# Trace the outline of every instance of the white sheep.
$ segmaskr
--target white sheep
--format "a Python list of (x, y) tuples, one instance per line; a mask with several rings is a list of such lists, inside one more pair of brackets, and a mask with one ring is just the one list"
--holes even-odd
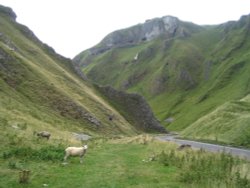
[(65, 149), (65, 154), (64, 161), (66, 161), (69, 156), (80, 156), (80, 163), (82, 163), (82, 159), (84, 155), (85, 155), (88, 148), (88, 146), (86, 145), (81, 146), (83, 147), (69, 147)]

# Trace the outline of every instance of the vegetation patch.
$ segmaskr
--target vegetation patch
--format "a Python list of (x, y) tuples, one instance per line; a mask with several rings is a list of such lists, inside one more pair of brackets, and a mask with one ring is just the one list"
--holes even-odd
[(192, 151), (188, 151), (181, 153), (176, 152), (176, 150), (172, 150), (170, 151), (164, 151), (160, 154), (158, 156), (161, 163), (166, 166), (175, 166), (178, 170), (180, 172), (177, 178), (180, 181), (194, 186), (201, 187), (250, 187), (249, 171), (247, 172), (244, 171), (244, 166), (240, 160), (236, 158), (234, 158), (230, 155), (223, 153), (216, 155), (204, 152), (205, 151), (200, 150), (197, 152)]
[(148, 188), (155, 187), (175, 187), (179, 188), (192, 187), (221, 187), (229, 185), (233, 188), (249, 186), (249, 162), (243, 161), (224, 154), (214, 154), (201, 151), (193, 151), (189, 149), (181, 151), (177, 150), (178, 146), (171, 143), (157, 141), (149, 135), (140, 135), (135, 137), (127, 137), (113, 138), (97, 137), (88, 142), (88, 149), (81, 165), (78, 157), (70, 157), (67, 164), (63, 163), (64, 148), (69, 144), (57, 145), (53, 142), (48, 145), (43, 143), (40, 148), (20, 147), (16, 146), (5, 150), (5, 154), (0, 159), (0, 179), (3, 187), (20, 187), (19, 178), (19, 172), (28, 171), (30, 172), (29, 182), (24, 185), (27, 187), (40, 187), (45, 184), (54, 188), (65, 186), (93, 188), (91, 187), (116, 187), (120, 188), (131, 187), (144, 187)]

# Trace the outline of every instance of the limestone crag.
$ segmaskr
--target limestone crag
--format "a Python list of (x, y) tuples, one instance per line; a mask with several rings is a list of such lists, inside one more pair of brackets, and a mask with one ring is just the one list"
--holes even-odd
[(130, 45), (135, 45), (141, 42), (150, 41), (162, 35), (164, 38), (168, 39), (175, 37), (182, 37), (187, 36), (189, 32), (186, 28), (182, 26), (181, 22), (178, 18), (170, 16), (165, 16), (161, 18), (156, 18), (149, 20), (148, 19), (145, 23), (136, 25), (129, 28), (124, 29), (116, 31), (113, 32), (108, 35), (101, 41), (97, 47), (91, 48), (90, 51), (92, 55), (96, 55), (104, 52), (112, 48), (118, 47), (122, 47)]
[(1, 12), (12, 19), (14, 21), (15, 21), (17, 16), (16, 15), (15, 13), (11, 8), (3, 6), (4, 5), (0, 5), (0, 12)]

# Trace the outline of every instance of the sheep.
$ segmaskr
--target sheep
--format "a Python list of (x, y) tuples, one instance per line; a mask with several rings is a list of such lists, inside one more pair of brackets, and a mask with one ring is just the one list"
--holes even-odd
[(85, 155), (88, 148), (88, 146), (86, 145), (81, 146), (83, 147), (69, 147), (65, 149), (65, 155), (64, 159), (65, 163), (67, 159), (69, 156), (80, 156), (80, 163), (82, 163), (82, 159), (84, 155)]
[(191, 148), (191, 145), (187, 144), (183, 144), (181, 145), (176, 149), (181, 150), (182, 150), (186, 148)]
[(37, 136), (43, 138), (41, 137), (47, 138), (48, 141), (51, 135), (49, 132), (45, 131), (42, 131), (37, 133), (35, 132)]

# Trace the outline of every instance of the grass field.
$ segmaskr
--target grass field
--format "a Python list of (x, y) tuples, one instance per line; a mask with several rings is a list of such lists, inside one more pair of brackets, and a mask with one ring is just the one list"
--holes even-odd
[[(57, 140), (42, 140), (34, 141), (37, 144), (31, 148), (27, 146), (13, 146), (6, 148), (5, 152), (1, 154), (0, 187), (10, 187), (14, 188), (19, 187), (51, 187), (55, 188), (68, 187), (78, 187), (93, 188), (98, 187), (113, 188), (133, 187), (137, 188), (166, 187), (180, 188), (183, 187), (220, 187), (236, 187), (250, 186), (249, 175), (249, 162), (239, 160), (223, 154), (219, 155), (206, 153), (202, 151), (194, 151), (190, 150), (180, 151), (176, 151), (177, 145), (174, 144), (155, 141), (152, 137), (145, 135), (134, 137), (124, 137), (113, 139), (98, 138), (88, 142), (89, 148), (82, 165), (77, 158), (69, 158), (66, 164), (63, 161), (64, 149), (71, 141), (65, 141), (59, 144)], [(28, 183), (19, 184), (19, 172), (24, 169), (30, 170), (30, 174)], [(75, 144), (81, 144), (80, 142)]]

